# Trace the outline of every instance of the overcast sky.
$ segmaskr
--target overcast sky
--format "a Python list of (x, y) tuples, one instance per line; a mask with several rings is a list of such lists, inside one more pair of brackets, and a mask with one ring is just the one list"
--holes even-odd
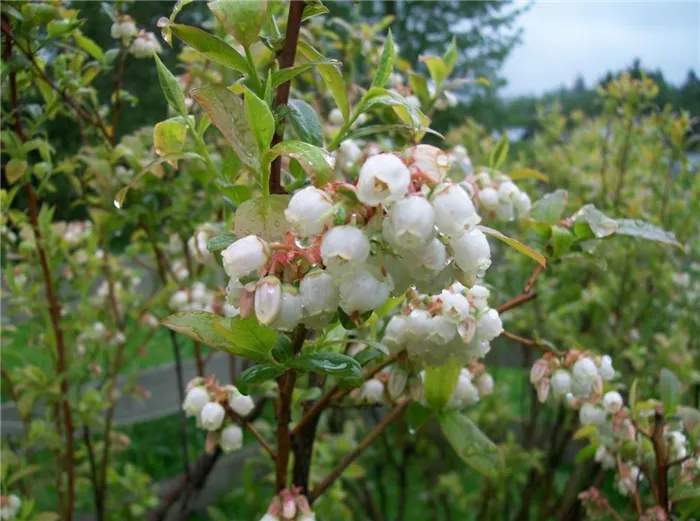
[(509, 84), (503, 91), (503, 95), (537, 94), (557, 88), (562, 84), (572, 85), (577, 75), (581, 74), (588, 85), (594, 84), (608, 69), (618, 70), (632, 63), (634, 57), (640, 57), (643, 67), (653, 69), (660, 68), (668, 81), (681, 83), (691, 68), (700, 73), (700, 0), (676, 1), (672, 0), (600, 1), (538, 1), (519, 20), (523, 30), (522, 44), (514, 50), (505, 64), (503, 72)]

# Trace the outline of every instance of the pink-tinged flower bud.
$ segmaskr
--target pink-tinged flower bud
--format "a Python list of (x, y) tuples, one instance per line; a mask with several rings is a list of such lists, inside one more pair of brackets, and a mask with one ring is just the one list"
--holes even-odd
[(477, 388), (479, 392), (480, 396), (486, 396), (492, 394), (494, 386), (494, 381), (492, 376), (488, 373), (484, 373), (477, 379)]
[(448, 236), (457, 236), (472, 231), (477, 224), (481, 221), (481, 217), (477, 213), (470, 198), (461, 186), (447, 183), (437, 187), (433, 193), (431, 203), (435, 213), (435, 224), (442, 233)]
[(351, 226), (340, 226), (332, 228), (324, 237), (320, 249), (321, 256), (325, 266), (330, 273), (340, 275), (361, 265), (366, 261), (370, 253), (370, 244), (368, 239), (361, 229)]
[(448, 290), (443, 290), (439, 297), (442, 303), (442, 315), (455, 323), (461, 323), (469, 316), (470, 306), (468, 300), (464, 295), (457, 293), (453, 293)]
[(462, 323), (458, 324), (458, 333), (463, 342), (468, 343), (472, 342), (475, 337), (477, 326), (477, 322), (474, 316), (467, 316)]
[(485, 210), (490, 211), (495, 209), (498, 205), (498, 193), (494, 188), (488, 187), (479, 191), (478, 195), (479, 203)]
[(304, 276), (300, 283), (299, 291), (305, 311), (308, 316), (314, 316), (322, 313), (335, 311), (339, 304), (339, 291), (332, 276), (328, 272), (321, 270), (312, 270)]
[(538, 359), (533, 365), (531, 369), (530, 376), (530, 382), (534, 384), (538, 382), (543, 378), (549, 373), (549, 365), (547, 361), (543, 359)]
[(261, 324), (270, 325), (278, 317), (282, 304), (282, 285), (279, 279), (275, 276), (267, 276), (258, 282), (255, 292), (254, 305), (256, 317)]
[(428, 177), (432, 182), (436, 184), (442, 181), (445, 177), (450, 168), (451, 164), (448, 155), (438, 148), (430, 145), (417, 145), (407, 151), (407, 156), (411, 165), (411, 171), (420, 173)]
[(238, 425), (232, 424), (223, 429), (220, 434), (219, 445), (224, 453), (228, 453), (240, 449), (243, 444), (243, 433), (241, 429)]
[(247, 290), (243, 290), (240, 300), (239, 308), (240, 316), (243, 318), (247, 318), (253, 315), (255, 310), (255, 293)]
[(203, 387), (194, 387), (188, 391), (183, 404), (183, 409), (187, 416), (197, 416), (205, 405), (211, 401), (209, 394)]
[(253, 400), (250, 396), (244, 395), (236, 388), (234, 387), (229, 391), (228, 402), (230, 407), (235, 413), (244, 418), (250, 414), (256, 406)]
[(480, 278), (484, 276), (486, 271), (491, 266), (491, 257), (489, 244), (484, 233), (477, 229), (475, 229), (470, 232), (454, 237), (450, 240), (450, 244), (456, 263), (461, 270), (471, 278)]
[(369, 266), (350, 273), (344, 277), (339, 285), (340, 301), (340, 306), (348, 315), (357, 312), (363, 313), (378, 308), (388, 300), (391, 289), (391, 285), (390, 281), (382, 277), (378, 271)]
[(199, 416), (199, 423), (202, 428), (209, 431), (214, 431), (219, 429), (223, 422), (225, 415), (225, 410), (218, 402), (208, 402), (201, 410)]
[(330, 211), (333, 205), (333, 201), (327, 193), (313, 186), (309, 186), (295, 193), (290, 200), (287, 208), (284, 213), (287, 220), (292, 226), (297, 233), (304, 237), (313, 236), (322, 234), (324, 230), (333, 225), (333, 216)]
[(282, 514), (283, 518), (291, 520), (295, 519), (297, 508), (296, 504), (292, 495), (288, 490), (283, 490), (280, 494), (281, 499), (282, 503)]
[(259, 270), (268, 262), (270, 254), (269, 248), (266, 242), (254, 235), (250, 235), (236, 241), (230, 245), (221, 253), (223, 260), (224, 269), (230, 277), (241, 278)]
[(429, 202), (422, 195), (413, 195), (402, 199), (392, 206), (388, 213), (388, 217), (383, 221), (383, 235), (392, 246), (404, 249), (423, 248), (433, 237), (435, 232), (434, 223), (434, 211)]
[(579, 419), (581, 424), (585, 426), (590, 425), (600, 425), (604, 423), (606, 419), (605, 411), (601, 408), (586, 401), (582, 406), (579, 412)]
[(385, 329), (382, 342), (385, 344), (392, 354), (399, 352), (403, 347), (406, 341), (408, 333), (408, 322), (406, 317), (402, 315), (394, 315), (389, 321)]
[(373, 378), (366, 381), (362, 386), (360, 390), (360, 399), (364, 402), (373, 404), (382, 402), (384, 391), (384, 385), (378, 380)]
[(615, 414), (621, 410), (623, 406), (623, 399), (619, 392), (614, 391), (610, 391), (605, 394), (603, 398), (603, 406), (606, 411), (611, 414)]
[(361, 202), (370, 206), (376, 206), (383, 203), (394, 202), (400, 199), (407, 193), (410, 182), (410, 172), (401, 159), (391, 154), (384, 153), (376, 155), (368, 158), (360, 170), (357, 185), (357, 197)]
[(549, 378), (543, 378), (536, 384), (536, 388), (538, 399), (541, 403), (545, 402), (549, 394), (551, 386)]
[(552, 390), (555, 396), (562, 396), (570, 392), (571, 386), (571, 376), (569, 372), (562, 369), (558, 369), (553, 375), (551, 379)]
[(491, 308), (480, 317), (477, 321), (477, 330), (476, 334), (478, 339), (482, 341), (490, 342), (503, 332), (503, 328), (499, 313), (496, 309)]

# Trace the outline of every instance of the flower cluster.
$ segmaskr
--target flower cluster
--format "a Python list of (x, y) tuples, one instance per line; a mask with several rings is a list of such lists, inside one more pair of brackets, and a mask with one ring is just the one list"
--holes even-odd
[[(433, 146), (419, 145), (406, 151), (401, 157), (386, 153), (370, 156), (362, 166), (355, 184), (333, 183), (322, 189), (310, 186), (294, 193), (284, 214), (293, 231), (286, 234), (284, 241), (270, 243), (252, 234), (237, 240), (222, 252), (224, 268), (231, 278), (227, 292), (227, 302), (239, 308), (242, 316), (256, 315), (261, 323), (277, 329), (289, 331), (302, 321), (312, 327), (321, 327), (329, 322), (339, 306), (353, 320), (381, 306), (392, 293), (401, 294), (413, 284), (422, 291), (440, 291), (456, 277), (471, 284), (483, 276), (491, 263), (489, 246), (485, 236), (476, 226), (481, 220), (463, 186), (443, 181), (451, 163), (446, 154)], [(467, 317), (454, 316), (455, 323)]]
[(505, 221), (511, 221), (516, 218), (522, 218), (528, 215), (532, 205), (531, 200), (527, 193), (523, 191), (507, 176), (499, 172), (491, 172), (481, 171), (475, 174), (468, 175), (465, 179), (464, 184), (472, 189), (473, 197), (484, 217), (490, 217)]
[(154, 33), (141, 30), (133, 41), (128, 51), (136, 58), (148, 58), (152, 57), (154, 53), (162, 53), (162, 47)]
[(278, 495), (274, 497), (269, 507), (267, 512), (261, 519), (261, 521), (316, 521), (315, 515), (312, 511), (307, 499), (300, 488), (283, 489)]
[(15, 519), (21, 509), (22, 503), (19, 497), (15, 495), (4, 496), (0, 496), (0, 520), (10, 520)]
[(502, 324), (498, 311), (487, 306), (489, 290), (483, 286), (477, 285), (468, 290), (458, 281), (437, 295), (425, 295), (414, 292), (409, 293), (399, 313), (390, 318), (384, 333), (383, 342), (393, 353), (406, 348), (409, 359), (425, 365), (441, 365), (453, 358), (463, 363), (467, 362), (473, 357), (484, 357), (490, 349), (490, 342), (503, 332)]
[(220, 386), (213, 378), (196, 378), (188, 384), (187, 391), (183, 406), (186, 415), (196, 417), (198, 427), (210, 432), (206, 447), (211, 450), (214, 444), (218, 444), (224, 452), (230, 452), (242, 448), (243, 434), (240, 426), (233, 422), (227, 412), (232, 412), (240, 418), (244, 418), (252, 412), (255, 406), (251, 397), (243, 394), (233, 385)]
[(195, 282), (188, 288), (182, 288), (175, 291), (170, 298), (169, 303), (170, 309), (176, 312), (199, 310), (215, 313), (220, 312), (222, 304), (221, 299), (217, 293), (208, 289), (203, 282)]
[(213, 260), (213, 256), (207, 246), (210, 239), (221, 233), (221, 227), (218, 225), (210, 223), (205, 223), (197, 227), (194, 235), (188, 239), (187, 244), (188, 250), (193, 259), (202, 264), (208, 264)]
[(567, 401), (575, 408), (579, 408), (584, 402), (599, 403), (602, 398), (603, 382), (612, 380), (615, 376), (615, 371), (612, 364), (612, 360), (608, 355), (594, 356), (574, 349), (562, 356), (558, 356), (553, 353), (547, 353), (533, 365), (530, 375), (531, 382), (536, 386), (539, 400), (544, 403), (551, 392), (556, 397), (566, 397)]
[(111, 27), (111, 36), (115, 39), (120, 40), (124, 46), (128, 45), (134, 37), (138, 34), (138, 30), (134, 21), (129, 15), (122, 14), (117, 21), (115, 21)]

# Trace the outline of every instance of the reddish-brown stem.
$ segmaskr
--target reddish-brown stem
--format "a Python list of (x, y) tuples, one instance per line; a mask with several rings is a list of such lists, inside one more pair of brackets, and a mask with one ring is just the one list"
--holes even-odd
[(205, 364), (204, 359), (202, 355), (201, 346), (200, 342), (195, 342), (194, 345), (195, 360), (196, 366), (197, 376), (203, 379), (205, 371)]
[(521, 294), (515, 297), (509, 301), (496, 308), (499, 313), (503, 313), (511, 309), (519, 306), (524, 303), (529, 301), (537, 297), (537, 293), (535, 292), (525, 294)]
[[(295, 58), (302, 17), (305, 4), (303, 0), (291, 0), (290, 4), (284, 44), (283, 48), (279, 56), (278, 61), (280, 70), (293, 66)], [(281, 157), (277, 157), (271, 164), (271, 172), (269, 182), (269, 191), (273, 194), (279, 194), (284, 193), (281, 182)], [(291, 80), (282, 84), (277, 88), (276, 95), (275, 106), (278, 107), (288, 103), (291, 84)], [(271, 144), (271, 148), (283, 140), (283, 131), (274, 135)]]
[(656, 465), (656, 485), (658, 493), (658, 503), (665, 513), (669, 514), (668, 488), (667, 477), (668, 466), (665, 452), (664, 431), (664, 420), (662, 412), (656, 411), (654, 418), (654, 427), (652, 432), (651, 439), (655, 455)]
[(530, 347), (539, 351), (543, 353), (549, 353), (558, 354), (556, 351), (551, 349), (536, 342), (535, 340), (522, 337), (512, 333), (503, 330), (502, 335), (507, 338), (520, 343), (525, 346)]
[[(54, 292), (54, 285), (39, 225), (37, 195), (31, 183), (26, 183), (25, 188), (27, 193), (30, 223), (33, 231), (37, 253), (39, 258), (49, 309), (50, 317), (56, 343), (56, 370), (57, 376), (60, 380), (61, 402), (61, 414), (56, 406), (56, 419), (59, 425), (62, 418), (64, 428), (66, 448), (63, 457), (58, 459), (63, 461), (59, 468), (65, 471), (67, 478), (67, 499), (65, 505), (64, 517), (65, 521), (72, 521), (75, 498), (74, 443), (74, 429), (69, 398), (69, 385), (66, 377), (67, 369), (66, 351), (61, 321), (61, 308)], [(10, 92), (11, 102), (15, 120), (15, 130), (18, 138), (23, 142), (28, 138), (21, 127), (16, 79), (16, 73), (13, 69), (9, 74)], [(12, 27), (4, 15), (1, 20), (1, 27), (7, 39), (3, 55), (6, 61), (11, 57), (13, 41)], [(61, 478), (57, 475), (57, 483), (61, 483)], [(59, 487), (58, 494), (60, 499), (62, 494)], [(33, 61), (30, 55), (26, 55), (29, 59)]]
[[(295, 370), (290, 370), (278, 378), (279, 396), (277, 410), (277, 441), (276, 478), (275, 480), (277, 493), (286, 488), (287, 484), (287, 479), (289, 458), (291, 450), (291, 438), (289, 428), (289, 423), (291, 419), (291, 404), (294, 386), (296, 382), (297, 374)], [(306, 337), (307, 332), (304, 326), (300, 325), (296, 329), (294, 333), (293, 348), (295, 356), (300, 352)]]
[(523, 293), (529, 293), (534, 287), (537, 279), (544, 269), (544, 266), (538, 264), (532, 274), (523, 290)]
[(339, 478), (345, 469), (362, 454), (373, 441), (376, 440), (389, 425), (393, 421), (401, 414), (410, 403), (409, 397), (403, 397), (398, 400), (395, 406), (382, 420), (359, 444), (354, 450), (344, 456), (339, 463), (319, 485), (317, 485), (309, 495), (309, 502), (312, 503)]
[[(335, 384), (317, 401), (314, 404), (299, 421), (291, 432), (292, 437), (297, 435), (302, 429), (308, 423), (333, 401), (339, 401), (351, 391), (347, 390), (339, 392), (339, 386)], [(372, 368), (364, 371), (364, 380), (371, 378), (387, 366), (394, 362), (398, 358), (399, 354), (395, 354), (387, 358)]]

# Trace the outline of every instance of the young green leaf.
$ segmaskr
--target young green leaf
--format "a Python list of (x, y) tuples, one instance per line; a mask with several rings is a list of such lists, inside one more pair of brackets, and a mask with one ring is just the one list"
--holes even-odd
[[(346, 122), (348, 121), (350, 113), (350, 107), (348, 98), (346, 85), (339, 66), (335, 64), (326, 64), (324, 65), (318, 65), (318, 69), (321, 76), (332, 95)], [(306, 59), (317, 62), (324, 59), (323, 55), (307, 43), (301, 40), (298, 44), (298, 50)]]
[(447, 405), (454, 390), (457, 384), (461, 369), (461, 364), (452, 358), (448, 363), (437, 367), (427, 367), (425, 371), (424, 386), (424, 395), (427, 403), (431, 410), (440, 411)]
[(289, 118), (293, 128), (300, 140), (318, 147), (323, 147), (322, 129), (318, 117), (313, 107), (304, 101), (293, 99), (288, 102), (289, 110)]
[(571, 247), (576, 241), (577, 239), (568, 229), (557, 226), (552, 226), (552, 234), (551, 238), (554, 257), (557, 258), (568, 252)]
[(12, 184), (22, 178), (28, 167), (27, 161), (20, 159), (10, 159), (5, 166), (5, 173), (8, 183)]
[(314, 185), (321, 187), (327, 184), (333, 178), (334, 158), (322, 148), (300, 141), (287, 140), (278, 144), (269, 151), (269, 160), (273, 159), (278, 156), (286, 156), (297, 160), (307, 173)]
[(305, 4), (302, 16), (302, 22), (319, 15), (327, 14), (329, 10), (321, 1), (317, 0), (305, 0)]
[(237, 208), (234, 218), (234, 233), (239, 237), (244, 237), (248, 235), (256, 235), (268, 241), (283, 241), (285, 233), (292, 228), (285, 217), (284, 212), (288, 204), (290, 196), (286, 195), (271, 195), (267, 197), (261, 197), (246, 201)]
[(260, 30), (267, 16), (267, 0), (216, 0), (208, 4), (210, 9), (224, 28), (242, 45), (247, 48), (257, 41)]
[(420, 74), (411, 71), (409, 74), (409, 84), (413, 93), (417, 96), (421, 102), (422, 106), (428, 106), (430, 103), (430, 93), (426, 77)]
[(274, 347), (272, 351), (272, 355), (273, 359), (280, 363), (284, 363), (291, 359), (294, 355), (293, 345), (291, 339), (286, 335), (280, 334)]
[(674, 413), (680, 402), (681, 390), (680, 382), (674, 373), (666, 368), (662, 368), (660, 378), (660, 396), (663, 404), (664, 416), (668, 417)]
[(190, 95), (205, 111), (241, 160), (245, 164), (255, 172), (260, 171), (260, 159), (257, 153), (256, 139), (248, 123), (243, 100), (224, 86), (218, 85), (212, 85), (192, 90)]
[(252, 389), (259, 384), (269, 380), (275, 379), (285, 373), (288, 369), (279, 365), (266, 363), (255, 365), (242, 372), (236, 379), (235, 383), (240, 392), (244, 394), (249, 394)]
[(443, 61), (446, 67), (446, 76), (449, 77), (455, 69), (457, 63), (458, 55), (457, 47), (456, 43), (456, 39), (454, 36), (448, 48), (443, 56)]
[(498, 143), (491, 152), (490, 157), (490, 167), (496, 169), (500, 168), (504, 163), (507, 158), (508, 153), (509, 149), (509, 145), (508, 134), (504, 131)]
[(261, 155), (268, 149), (275, 131), (275, 119), (267, 104), (249, 89), (244, 87), (244, 105), (245, 115), (248, 123), (248, 127), (252, 129)]
[(536, 251), (514, 239), (506, 236), (499, 231), (482, 225), (476, 227), (486, 234), (497, 238), (517, 250), (531, 258), (540, 264), (541, 266), (546, 267), (546, 257), (542, 254)]
[(78, 47), (85, 51), (97, 61), (102, 61), (104, 58), (104, 52), (102, 49), (95, 41), (79, 32), (75, 32), (73, 36)]
[(608, 217), (597, 209), (591, 204), (587, 204), (580, 209), (574, 216), (575, 222), (588, 224), (595, 237), (602, 238), (613, 234), (618, 230), (619, 226), (617, 222), (613, 219)]
[(168, 27), (176, 37), (206, 57), (226, 67), (231, 68), (250, 77), (251, 73), (247, 60), (236, 50), (224, 41), (217, 37), (207, 32), (195, 27), (179, 24), (170, 24)]
[(436, 89), (440, 87), (448, 75), (448, 68), (444, 61), (441, 57), (429, 56), (422, 56), (420, 60), (425, 63), (435, 84)]
[(477, 471), (490, 477), (498, 476), (503, 471), (504, 461), (499, 449), (469, 418), (458, 411), (452, 411), (439, 414), (438, 418), (444, 435), (459, 457), (468, 465)]
[(631, 219), (616, 219), (618, 226), (615, 234), (632, 236), (675, 246), (684, 249), (672, 232), (668, 232), (650, 223), (641, 220)]
[(156, 62), (158, 76), (160, 85), (166, 99), (170, 106), (181, 116), (186, 117), (188, 112), (185, 103), (184, 95), (178, 81), (172, 73), (167, 68), (156, 53), (154, 53), (154, 58)]
[(307, 71), (315, 66), (324, 65), (328, 65), (341, 66), (339, 61), (332, 59), (323, 59), (319, 60), (313, 61), (287, 68), (282, 69), (273, 73), (272, 74), (272, 88), (278, 87), (280, 85)]
[(523, 167), (509, 173), (508, 176), (511, 180), (515, 180), (536, 179), (545, 182), (549, 182), (549, 178), (544, 174), (536, 170), (529, 168)]
[(363, 378), (362, 368), (356, 360), (349, 356), (328, 351), (319, 351), (311, 353), (303, 353), (286, 362), (287, 367), (298, 370), (308, 372), (313, 372), (337, 377), (348, 381), (353, 384), (358, 384), (362, 382)]
[(157, 154), (161, 157), (179, 153), (181, 152), (186, 140), (187, 132), (187, 127), (180, 121), (171, 119), (157, 123), (154, 127), (153, 132), (153, 143)]
[(531, 219), (536, 222), (554, 225), (558, 223), (566, 206), (568, 199), (568, 191), (561, 189), (547, 194), (533, 204), (530, 214)]
[(383, 87), (393, 71), (396, 59), (396, 54), (395, 47), (391, 31), (389, 30), (375, 75), (372, 83), (372, 87)]
[(236, 234), (229, 233), (225, 233), (216, 236), (210, 239), (207, 244), (207, 250), (211, 252), (215, 252), (220, 251), (226, 248), (231, 244), (237, 240)]

